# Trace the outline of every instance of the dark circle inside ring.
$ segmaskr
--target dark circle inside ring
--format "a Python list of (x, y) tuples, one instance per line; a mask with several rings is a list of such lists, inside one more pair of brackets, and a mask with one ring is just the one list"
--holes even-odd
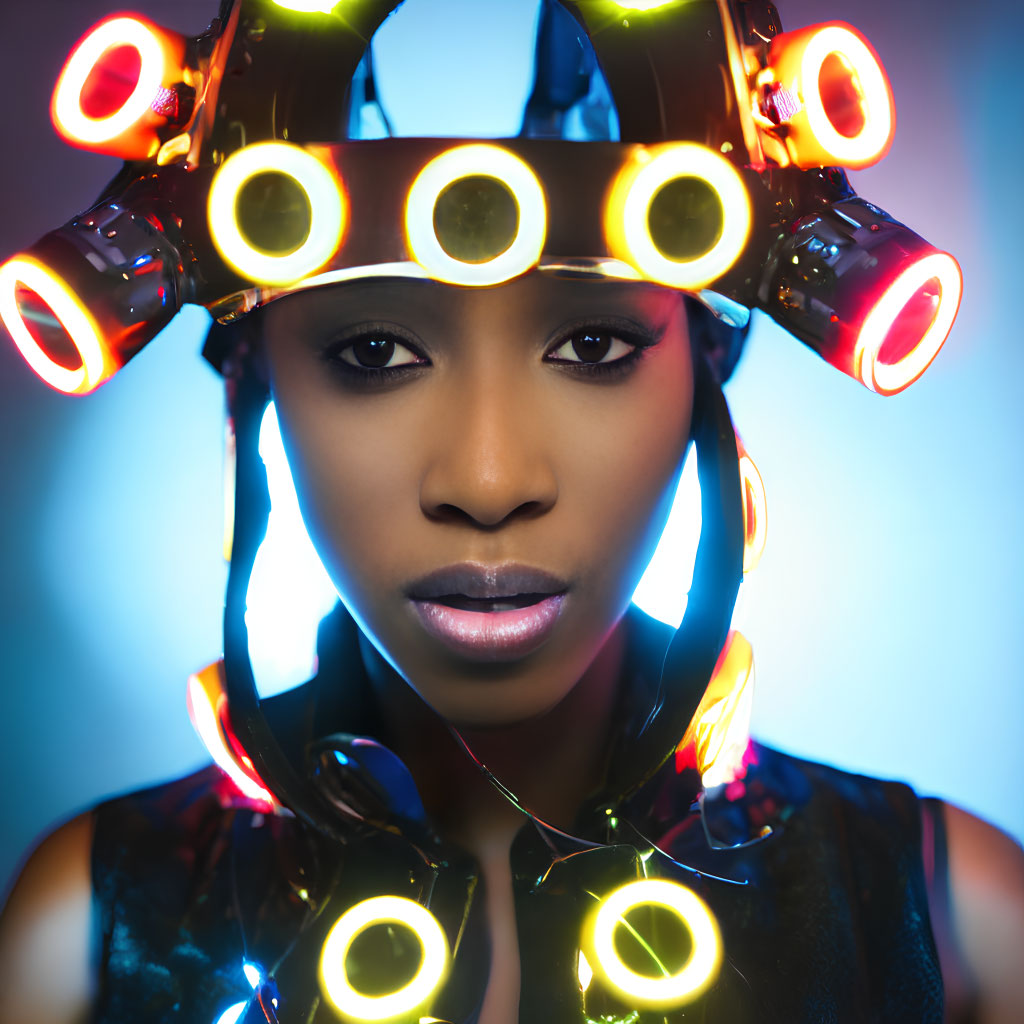
[(488, 263), (505, 253), (514, 243), (519, 232), (520, 214), (518, 201), (509, 187), (499, 179), (485, 175), (471, 175), (458, 179), (445, 187), (438, 196), (433, 210), (433, 226), (438, 243), (448, 256), (463, 263), (474, 264)]
[(707, 180), (694, 176), (680, 176), (668, 181), (655, 192), (648, 209), (648, 226), (653, 243), (663, 257), (676, 262), (688, 262), (703, 257), (717, 245), (722, 236), (725, 223), (725, 212), (718, 192)]
[(292, 177), (279, 171), (269, 170), (252, 175), (239, 189), (235, 201), (235, 216), (238, 229), (246, 243), (264, 255), (275, 257), (285, 257), (297, 251), (308, 239), (312, 225), (312, 208), (306, 190)]

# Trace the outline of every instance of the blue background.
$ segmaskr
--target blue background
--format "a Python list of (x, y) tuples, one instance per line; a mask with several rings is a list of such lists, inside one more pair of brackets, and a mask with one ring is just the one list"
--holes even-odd
[[(1022, 154), (1017, 51), (1024, 21), (1018, 0), (983, 0), (966, 6), (939, 0), (782, 0), (787, 28), (844, 16), (864, 31), (884, 59), (896, 95), (899, 125), (892, 153), (880, 166), (853, 176), (858, 191), (959, 258), (967, 288), (953, 336), (923, 381), (895, 399), (881, 399), (832, 370), (765, 319), (758, 320), (747, 354), (728, 390), (735, 420), (768, 486), (769, 532), (766, 557), (747, 585), (740, 625), (755, 647), (758, 675), (754, 731), (795, 753), (878, 775), (903, 778), (1024, 836), (1024, 688), (1021, 684), (1022, 428), (1018, 245), (1024, 225), (1018, 177)], [(43, 829), (103, 796), (188, 771), (205, 760), (185, 714), (185, 677), (219, 656), (224, 567), (221, 556), (223, 402), (220, 382), (197, 356), (206, 313), (191, 308), (118, 378), (88, 399), (65, 399), (36, 381), (9, 342), (0, 345), (0, 700), (0, 880), (15, 868), (23, 850)], [(9, 255), (90, 204), (118, 163), (61, 145), (49, 125), (49, 93), (72, 43), (110, 8), (97, 0), (37, 0), (0, 9), (0, 64), (6, 77), (0, 176), (0, 254)], [(433, 114), (454, 96), (490, 121), (526, 90), (526, 73), (513, 41), (529, 42), (533, 13), (528, 0), (410, 0), (411, 33), (392, 39), (393, 58), (380, 67), (382, 93), (396, 107), (414, 100)], [(213, 0), (147, 0), (134, 8), (181, 32), (199, 32), (216, 11)], [(427, 30), (455, 47), (472, 87), (416, 76)], [(455, 30), (470, 18), (493, 23), (494, 50), (459, 44)], [(434, 52), (435, 67), (460, 66)]]

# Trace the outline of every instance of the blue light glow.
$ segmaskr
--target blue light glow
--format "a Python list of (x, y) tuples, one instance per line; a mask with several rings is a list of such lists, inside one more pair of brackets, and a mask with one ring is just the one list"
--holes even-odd
[(245, 621), (248, 629), (250, 658), (260, 695), (265, 697), (287, 690), (311, 678), (316, 672), (316, 641), (319, 622), (337, 603), (337, 595), (306, 532), (280, 434), (275, 406), (269, 403), (260, 429), (259, 452), (266, 467), (271, 506), (266, 536), (257, 553), (247, 593)]
[(214, 1024), (237, 1024), (246, 1008), (248, 1002), (239, 1002), (229, 1007), (217, 1020)]
[(247, 981), (255, 991), (262, 982), (262, 972), (258, 966), (250, 962), (244, 962), (242, 969)]
[(678, 627), (685, 613), (701, 526), (701, 497), (695, 457), (691, 451), (685, 462), (669, 518), (653, 557), (633, 595), (633, 602), (648, 614), (674, 627)]

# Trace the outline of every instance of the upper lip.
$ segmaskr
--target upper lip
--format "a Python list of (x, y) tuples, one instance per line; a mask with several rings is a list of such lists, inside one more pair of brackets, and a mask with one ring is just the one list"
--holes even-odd
[(440, 568), (414, 580), (407, 588), (407, 595), (414, 600), (426, 600), (455, 595), (478, 599), (494, 599), (525, 594), (556, 594), (566, 591), (569, 585), (566, 581), (546, 571), (515, 563), (496, 565), (465, 562)]

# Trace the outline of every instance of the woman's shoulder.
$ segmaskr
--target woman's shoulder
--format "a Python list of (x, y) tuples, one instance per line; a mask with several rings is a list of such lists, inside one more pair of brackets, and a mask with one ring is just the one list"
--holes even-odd
[(95, 815), (89, 811), (60, 826), (41, 842), (27, 860), (0, 917), (0, 1021), (24, 1024), (77, 1024), (87, 1018), (92, 1003), (94, 986), (92, 888), (90, 868)]
[(221, 771), (211, 766), (175, 780), (111, 798), (52, 830), (28, 856), (0, 916), (0, 1022), (72, 1024), (88, 1019), (97, 994), (99, 969), (114, 893), (131, 876), (146, 878), (158, 888), (166, 888), (169, 864), (177, 865), (180, 873), (189, 874), (189, 864), (220, 829), (231, 806)]

